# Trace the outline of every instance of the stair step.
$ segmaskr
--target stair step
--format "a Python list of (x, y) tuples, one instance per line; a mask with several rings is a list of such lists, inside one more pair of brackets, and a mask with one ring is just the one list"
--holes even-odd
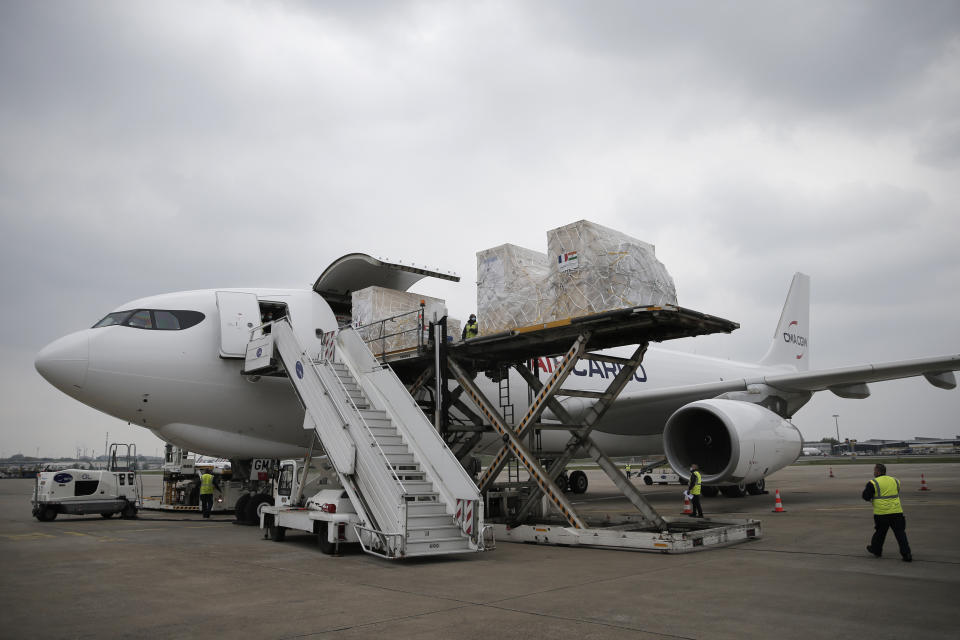
[(451, 539), (455, 539), (460, 538), (460, 528), (454, 524), (449, 524), (448, 526), (418, 527), (408, 527), (407, 532), (407, 541), (421, 541)]
[(405, 492), (404, 497), (408, 504), (411, 503), (432, 502), (440, 504), (439, 501), (439, 494), (435, 492)]
[(374, 425), (368, 424), (371, 432), (375, 437), (399, 435), (396, 427), (391, 424), (389, 425)]
[(369, 425), (371, 420), (382, 420), (389, 421), (389, 417), (385, 410), (369, 409), (361, 410), (361, 414), (365, 420)]
[(403, 438), (398, 434), (379, 435), (374, 433), (375, 440), (382, 446), (394, 446), (405, 445)]
[(452, 518), (445, 510), (441, 513), (429, 514), (411, 514), (408, 507), (408, 531), (416, 528), (439, 527), (443, 527), (454, 526)]
[(431, 494), (435, 494), (433, 482), (428, 481), (413, 481), (402, 482), (403, 488), (406, 494), (410, 495)]
[(408, 445), (401, 443), (400, 444), (392, 445), (389, 444), (385, 445), (380, 445), (379, 448), (387, 455), (398, 455), (410, 452)]
[(394, 471), (394, 475), (403, 483), (405, 484), (409, 482), (426, 482), (426, 476), (425, 472), (419, 471), (404, 471)]
[[(389, 418), (376, 418), (364, 416), (364, 423), (372, 430), (375, 428), (382, 429), (389, 428), (396, 431), (396, 428)], [(361, 409), (361, 416), (366, 410), (368, 409)]]
[(411, 465), (417, 463), (412, 453), (406, 452), (408, 453), (387, 453), (386, 456), (387, 460), (391, 465), (395, 465), (399, 464), (404, 465)]
[(458, 538), (438, 539), (413, 542), (409, 540), (406, 545), (406, 556), (422, 556), (446, 553), (471, 551), (468, 538), (463, 537)]

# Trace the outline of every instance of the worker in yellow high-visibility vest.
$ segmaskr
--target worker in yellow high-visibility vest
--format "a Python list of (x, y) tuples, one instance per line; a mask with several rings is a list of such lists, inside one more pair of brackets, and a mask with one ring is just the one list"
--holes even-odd
[(691, 474), (687, 492), (690, 494), (692, 510), (691, 517), (704, 517), (700, 500), (702, 484), (702, 476), (696, 463), (690, 465)]
[(888, 528), (892, 529), (899, 546), (899, 550), (904, 562), (912, 562), (912, 555), (905, 531), (905, 519), (900, 499), (900, 481), (893, 477), (886, 475), (886, 468), (884, 464), (876, 464), (874, 468), (874, 478), (868, 482), (862, 494), (863, 499), (872, 502), (874, 515), (875, 529), (870, 545), (866, 547), (867, 551), (880, 558)]
[(468, 322), (464, 326), (462, 332), (462, 340), (469, 339), (478, 336), (478, 324), (476, 314), (470, 314)]
[(214, 486), (214, 477), (209, 470), (205, 470), (201, 476), (199, 494), (203, 518), (209, 518), (212, 509)]

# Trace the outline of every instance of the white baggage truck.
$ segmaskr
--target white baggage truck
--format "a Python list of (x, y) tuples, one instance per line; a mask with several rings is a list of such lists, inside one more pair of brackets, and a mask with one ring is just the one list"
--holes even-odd
[(265, 537), (277, 542), (284, 541), (287, 530), (304, 532), (316, 535), (321, 552), (329, 554), (338, 553), (340, 544), (360, 542), (355, 527), (359, 520), (347, 493), (338, 483), (336, 474), (325, 461), (308, 459), (304, 462), (295, 460), (281, 460), (274, 492), (274, 505), (264, 504), (259, 506), (260, 527), (265, 530)]
[(659, 467), (640, 474), (639, 476), (645, 484), (649, 486), (655, 484), (667, 485), (671, 483), (686, 484), (688, 483), (680, 476), (669, 467)]
[[(104, 518), (109, 518), (118, 513), (124, 518), (134, 518), (137, 514), (139, 498), (142, 492), (136, 468), (136, 446), (132, 444), (110, 444), (109, 463), (107, 470), (70, 469), (37, 473), (32, 503), (32, 515), (42, 522), (52, 521), (60, 514), (82, 515), (87, 514), (99, 514)], [(117, 455), (124, 447), (125, 455)]]

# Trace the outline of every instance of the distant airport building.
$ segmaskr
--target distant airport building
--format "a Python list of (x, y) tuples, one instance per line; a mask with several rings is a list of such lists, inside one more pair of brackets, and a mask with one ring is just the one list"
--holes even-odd
[(899, 455), (946, 454), (960, 452), (960, 435), (953, 438), (917, 437), (910, 440), (872, 439), (857, 441), (848, 441), (834, 446), (834, 453), (839, 454), (844, 454), (852, 451), (859, 454), (876, 455)]

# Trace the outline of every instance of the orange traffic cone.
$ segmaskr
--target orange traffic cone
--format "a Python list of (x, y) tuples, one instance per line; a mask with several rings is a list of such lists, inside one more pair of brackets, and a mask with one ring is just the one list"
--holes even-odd
[(692, 515), (692, 506), (689, 498), (684, 493), (684, 502), (682, 514), (687, 515)]
[(783, 507), (780, 495), (779, 489), (777, 489), (775, 495), (775, 509), (772, 511), (775, 513), (781, 513), (786, 511)]
[(929, 491), (929, 489), (926, 484), (924, 474), (921, 474), (921, 486), (919, 490), (922, 491)]
[(835, 477), (832, 470), (832, 467), (830, 467), (829, 472), (829, 478), (833, 478)]

